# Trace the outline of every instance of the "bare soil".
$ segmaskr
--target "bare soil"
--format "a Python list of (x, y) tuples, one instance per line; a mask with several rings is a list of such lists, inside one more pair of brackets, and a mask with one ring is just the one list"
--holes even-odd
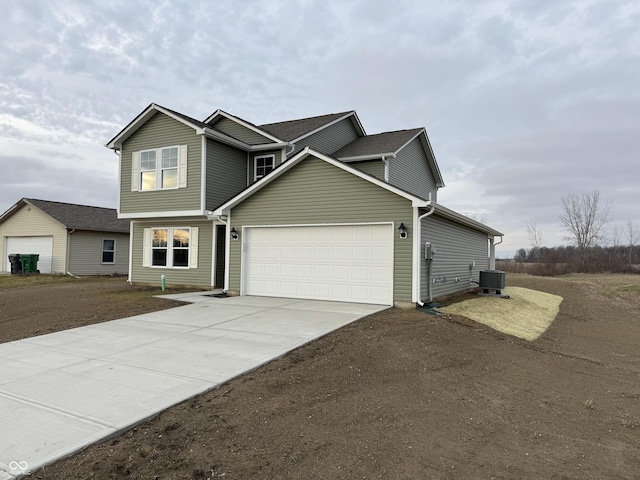
[[(640, 276), (574, 276), (554, 279), (509, 274), (506, 283), (564, 296), (557, 319), (537, 341), (529, 342), (505, 335), (459, 316), (432, 316), (420, 311), (392, 309), (365, 318), (219, 388), (182, 403), (118, 436), (31, 474), (30, 479), (314, 479), (637, 479), (640, 467)], [(168, 300), (129, 298), (127, 284), (89, 282), (0, 290), (0, 338), (4, 341), (67, 327), (107, 320), (167, 306)], [(23, 319), (6, 321), (7, 312), (19, 312)], [(28, 308), (23, 298), (37, 298), (39, 303)], [(445, 300), (451, 302), (470, 297), (469, 293)]]

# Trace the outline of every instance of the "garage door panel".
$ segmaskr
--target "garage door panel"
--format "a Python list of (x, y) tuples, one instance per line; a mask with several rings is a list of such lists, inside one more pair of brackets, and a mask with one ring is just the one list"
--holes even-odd
[(285, 245), (281, 246), (280, 251), (281, 259), (293, 259), (297, 258), (297, 251), (296, 247), (288, 246), (289, 245)]
[(8, 254), (38, 254), (38, 270), (42, 273), (52, 273), (53, 249), (53, 236), (43, 236), (41, 237), (6, 237), (6, 253), (4, 261), (5, 263), (5, 271), (11, 272), (11, 265), (8, 259)]
[(371, 279), (371, 268), (368, 266), (356, 266), (358, 265), (352, 267), (351, 272), (351, 276), (352, 280), (361, 281), (366, 281)]
[(346, 280), (350, 278), (351, 274), (351, 268), (348, 266), (338, 265), (334, 265), (333, 270), (333, 278), (337, 280)]
[(244, 293), (250, 295), (262, 295), (386, 304), (393, 304), (393, 227), (389, 225), (372, 224), (366, 225), (306, 226), (302, 227), (247, 227), (244, 236)]
[(315, 278), (318, 279), (328, 279), (332, 278), (332, 270), (331, 265), (326, 264), (324, 265), (315, 265), (315, 271), (314, 269)]
[(281, 264), (280, 272), (283, 278), (295, 278), (297, 269), (297, 265), (291, 263), (287, 263), (285, 264)]
[(373, 266), (371, 268), (371, 278), (373, 282), (380, 282), (384, 283), (389, 277), (392, 273), (391, 269), (389, 267)]

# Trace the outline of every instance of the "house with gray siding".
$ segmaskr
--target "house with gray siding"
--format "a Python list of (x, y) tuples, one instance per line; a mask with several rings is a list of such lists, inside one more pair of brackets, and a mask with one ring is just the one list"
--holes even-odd
[(257, 295), (346, 301), (406, 306), (475, 287), (480, 271), (495, 267), (494, 240), (503, 234), (437, 203), (437, 192), (445, 185), (424, 127), (367, 135), (355, 111), (259, 125), (220, 110), (201, 121), (152, 103), (106, 144), (120, 155), (118, 217), (131, 222), (131, 245), (129, 261), (129, 282), (160, 283), (162, 275), (167, 283), (223, 288), (229, 295)]
[(38, 269), (40, 273), (69, 274), (78, 276), (127, 274), (129, 262), (129, 220), (117, 219), (117, 211), (113, 209), (27, 198), (23, 198), (0, 216), (0, 256), (2, 260), (2, 272), (12, 272), (8, 255), (19, 254), (38, 254)]

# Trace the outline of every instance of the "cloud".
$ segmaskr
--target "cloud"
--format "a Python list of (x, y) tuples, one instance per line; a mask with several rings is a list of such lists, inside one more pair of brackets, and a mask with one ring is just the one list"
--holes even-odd
[(640, 5), (630, 0), (588, 0), (570, 3), (545, 0), (422, 2), (403, 0), (363, 1), (184, 1), (116, 0), (108, 2), (70, 0), (56, 4), (25, 0), (12, 3), (0, 20), (4, 48), (0, 50), (0, 168), (13, 173), (22, 164), (34, 178), (14, 184), (1, 176), (0, 212), (24, 196), (66, 201), (100, 200), (106, 206), (116, 205), (117, 157), (102, 146), (152, 101), (200, 119), (221, 108), (257, 124), (356, 109), (368, 133), (425, 126), (447, 185), (438, 196), (447, 206), (481, 218), (507, 235), (501, 249), (508, 253), (527, 246), (525, 223), (535, 219), (551, 245), (564, 242), (557, 218), (561, 195), (598, 188), (617, 205), (613, 222), (640, 221), (635, 173), (640, 131)]

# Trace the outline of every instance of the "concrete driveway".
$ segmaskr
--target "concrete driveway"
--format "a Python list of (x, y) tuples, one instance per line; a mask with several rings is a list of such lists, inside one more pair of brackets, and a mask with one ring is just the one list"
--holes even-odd
[(216, 298), (199, 293), (168, 296), (193, 303), (185, 306), (36, 337), (0, 345), (0, 480), (12, 480), (73, 453), (92, 443), (113, 435), (157, 414), (167, 408), (218, 386), (360, 318), (387, 308), (388, 306), (261, 297), (240, 297)]

